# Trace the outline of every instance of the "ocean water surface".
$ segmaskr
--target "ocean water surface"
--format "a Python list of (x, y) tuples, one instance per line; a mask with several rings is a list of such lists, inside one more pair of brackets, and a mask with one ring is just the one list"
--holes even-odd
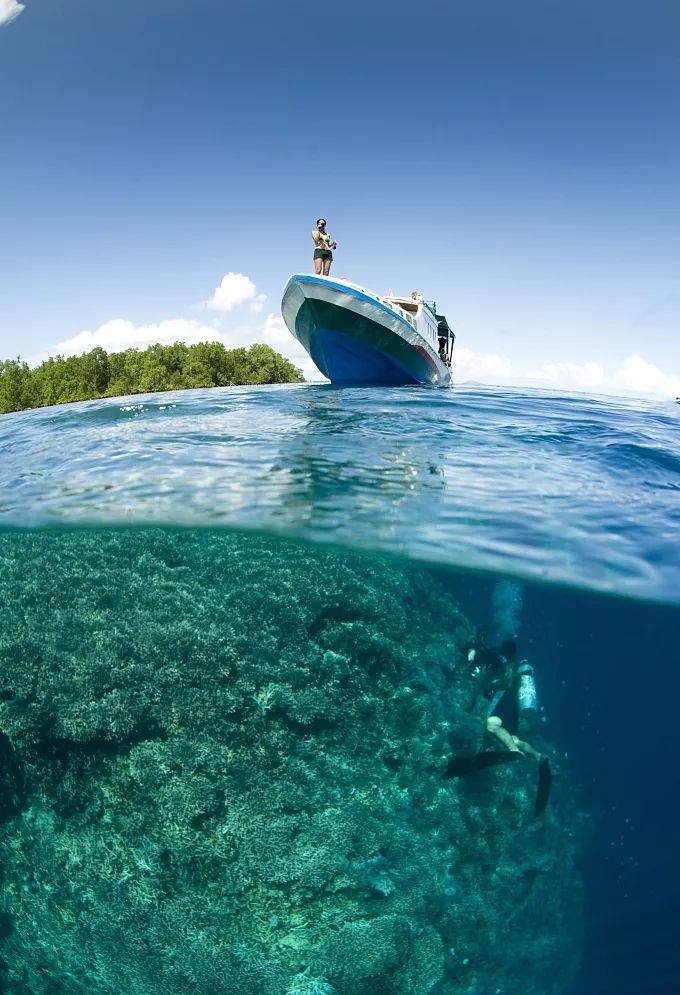
[[(680, 899), (678, 774), (680, 675), (680, 405), (469, 386), (455, 389), (347, 389), (306, 385), (218, 389), (107, 399), (0, 418), (0, 990), (19, 995), (176, 995), (618, 995), (680, 991)], [(521, 753), (513, 756), (486, 725), (492, 696), (485, 651), (511, 639), (535, 673), (538, 706), (520, 712)]]

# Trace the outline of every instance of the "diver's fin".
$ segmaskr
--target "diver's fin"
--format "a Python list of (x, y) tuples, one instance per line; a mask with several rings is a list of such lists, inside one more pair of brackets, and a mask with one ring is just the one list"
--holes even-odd
[(513, 762), (523, 757), (519, 751), (507, 751), (486, 751), (472, 755), (454, 756), (450, 757), (443, 776), (447, 778), (459, 777), (493, 766)]
[(541, 815), (544, 811), (547, 805), (550, 793), (552, 781), (552, 775), (549, 760), (545, 758), (538, 763), (538, 780), (535, 804), (535, 816)]

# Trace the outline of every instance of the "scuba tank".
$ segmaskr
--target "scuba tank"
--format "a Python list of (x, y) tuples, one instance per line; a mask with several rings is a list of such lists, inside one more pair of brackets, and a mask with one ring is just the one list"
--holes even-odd
[(520, 713), (525, 715), (537, 712), (537, 694), (533, 668), (525, 659), (518, 668), (517, 673), (519, 677), (518, 696), (518, 702)]

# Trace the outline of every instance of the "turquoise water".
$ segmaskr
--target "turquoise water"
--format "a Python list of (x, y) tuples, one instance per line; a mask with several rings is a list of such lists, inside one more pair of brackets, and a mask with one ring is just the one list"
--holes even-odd
[(44, 409), (2, 419), (0, 442), (4, 481), (0, 523), (32, 525), (97, 522), (252, 526), (289, 533), (313, 541), (337, 541), (470, 568), (492, 570), (674, 602), (680, 589), (680, 563), (674, 549), (674, 530), (680, 526), (680, 457), (677, 446), (680, 405), (473, 388), (452, 391), (280, 387), (189, 391)]
[[(0, 419), (0, 799), (1, 823), (0, 990), (16, 993), (233, 993), (273, 995), (597, 995), (677, 991), (676, 767), (680, 574), (678, 406), (481, 388), (368, 390), (305, 386), (198, 391), (93, 402), (8, 416)], [(460, 763), (503, 748), (486, 730), (487, 700), (469, 647), (512, 637), (535, 668), (540, 708), (522, 718), (520, 736), (552, 766), (552, 789), (545, 810), (536, 814), (538, 766), (532, 754), (460, 774)]]

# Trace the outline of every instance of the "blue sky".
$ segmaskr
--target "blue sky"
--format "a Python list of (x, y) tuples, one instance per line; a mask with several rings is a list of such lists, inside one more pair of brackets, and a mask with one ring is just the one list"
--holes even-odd
[(221, 339), (229, 346), (265, 340), (313, 373), (280, 320), (280, 295), (290, 273), (311, 270), (311, 228), (321, 213), (338, 245), (333, 271), (380, 292), (419, 290), (436, 300), (457, 331), (457, 378), (489, 382), (544, 383), (570, 388), (676, 396), (680, 391), (680, 9), (674, 0), (566, 0), (370, 2), (318, 3), (235, 0), (0, 0), (0, 188), (2, 195), (0, 354), (36, 360), (49, 353), (81, 351), (99, 343), (110, 351), (152, 341)]

